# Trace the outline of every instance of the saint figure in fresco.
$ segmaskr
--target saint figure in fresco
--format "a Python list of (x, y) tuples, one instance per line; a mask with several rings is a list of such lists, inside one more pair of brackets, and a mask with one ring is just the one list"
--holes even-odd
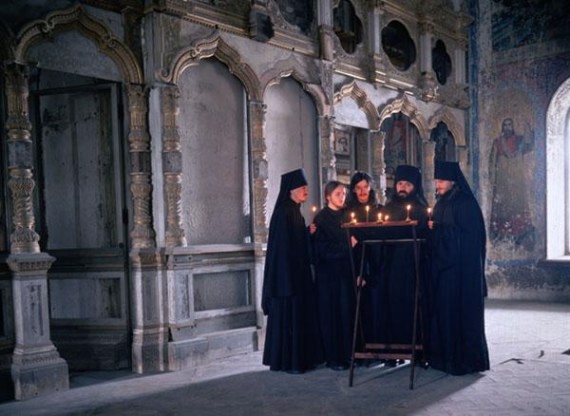
[(521, 246), (530, 251), (534, 248), (534, 228), (531, 217), (529, 191), (528, 183), (532, 174), (532, 159), (529, 154), (534, 148), (534, 133), (528, 124), (524, 135), (515, 134), (513, 118), (505, 118), (502, 123), (502, 130), (500, 136), (493, 140), (489, 166), (490, 170), (490, 182), (492, 186), (492, 205), (490, 227), (490, 237), (493, 242), (504, 240), (514, 242), (516, 246)]

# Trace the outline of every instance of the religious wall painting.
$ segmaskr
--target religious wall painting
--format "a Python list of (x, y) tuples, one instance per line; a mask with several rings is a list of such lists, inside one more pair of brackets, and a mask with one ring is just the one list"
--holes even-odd
[(540, 42), (554, 41), (567, 44), (570, 37), (570, 25), (568, 25), (568, 17), (570, 13), (570, 3), (566, 0), (538, 0), (528, 1), (506, 0), (493, 0), (492, 17), (492, 45), (494, 51), (503, 51)]
[(529, 100), (525, 93), (517, 90), (508, 90), (499, 95), (495, 108), (494, 129), (490, 144), (489, 167), (489, 177), (491, 193), (491, 211), (489, 225), (489, 238), (494, 245), (506, 245), (516, 251), (521, 250), (530, 252), (534, 250), (536, 239), (532, 208), (534, 185), (535, 159), (535, 147), (534, 122), (529, 104)]
[(350, 178), (353, 168), (351, 165), (351, 160), (350, 156), (352, 143), (353, 128), (344, 126), (334, 129), (334, 146), (335, 162), (337, 179), (342, 182), (346, 183), (350, 183)]

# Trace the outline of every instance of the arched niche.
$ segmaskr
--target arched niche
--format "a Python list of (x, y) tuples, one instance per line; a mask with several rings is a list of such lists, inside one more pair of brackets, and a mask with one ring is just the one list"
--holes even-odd
[(389, 194), (394, 185), (393, 181), (396, 167), (400, 164), (411, 164), (422, 169), (424, 177), (424, 182), (430, 177), (425, 168), (429, 163), (427, 159), (425, 145), (429, 139), (429, 133), (428, 124), (415, 105), (404, 95), (389, 102), (380, 112), (380, 136), (383, 142), (383, 153), (384, 167), (381, 178), (385, 186), (386, 194)]
[(455, 141), (456, 145), (462, 147), (466, 146), (466, 140), (463, 126), (459, 123), (454, 115), (446, 108), (442, 108), (429, 118), (428, 124), (428, 128), (430, 131), (436, 128), (437, 124), (441, 122), (445, 123), (452, 135)]
[(176, 54), (168, 66), (159, 70), (156, 77), (167, 83), (177, 84), (182, 73), (188, 68), (198, 64), (200, 60), (212, 57), (216, 58), (227, 66), (230, 72), (236, 76), (243, 84), (245, 88), (249, 98), (256, 101), (261, 100), (263, 90), (259, 87), (260, 83), (256, 75), (249, 65), (243, 62), (240, 54), (226, 43), (220, 36), (219, 32), (216, 30), (209, 37), (195, 41), (190, 47), (183, 49)]
[(281, 79), (291, 77), (301, 84), (304, 90), (312, 96), (318, 111), (318, 115), (327, 117), (331, 115), (331, 104), (321, 85), (321, 81), (319, 77), (315, 75), (319, 73), (316, 68), (307, 68), (307, 66), (298, 62), (292, 55), (289, 58), (276, 62), (272, 69), (262, 74), (260, 79), (264, 94), (267, 88), (274, 84), (279, 83)]
[(338, 179), (346, 183), (350, 182), (350, 178), (354, 171), (360, 170), (369, 172), (374, 178), (376, 188), (380, 185), (379, 178), (383, 169), (383, 159), (381, 155), (381, 141), (377, 133), (380, 127), (380, 118), (377, 110), (365, 90), (361, 88), (356, 81), (351, 81), (340, 88), (334, 95), (335, 119), (333, 148), (335, 159), (335, 168)]
[(59, 34), (71, 31), (76, 31), (95, 43), (101, 52), (112, 59), (120, 70), (126, 82), (133, 84), (141, 84), (143, 80), (143, 74), (134, 54), (127, 46), (114, 36), (111, 30), (106, 25), (91, 17), (81, 5), (78, 4), (68, 9), (49, 13), (45, 19), (33, 21), (22, 28), (17, 36), (14, 57), (15, 62), (25, 65), (28, 61), (27, 54), (31, 47), (40, 42), (49, 41)]
[(375, 106), (369, 99), (365, 91), (359, 87), (356, 81), (353, 81), (340, 88), (340, 89), (334, 96), (334, 105), (337, 106), (342, 102), (344, 98), (351, 98), (356, 103), (358, 107), (365, 115), (368, 121), (369, 129), (374, 131), (380, 129), (380, 116)]

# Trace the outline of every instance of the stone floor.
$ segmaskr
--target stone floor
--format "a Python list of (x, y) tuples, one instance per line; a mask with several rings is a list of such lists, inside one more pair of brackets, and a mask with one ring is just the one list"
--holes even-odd
[(197, 415), (340, 415), (461, 415), (480, 416), (485, 415), (570, 416), (570, 304), (538, 303), (488, 300), (486, 310), (487, 335), (491, 357), (491, 370), (481, 374), (456, 377), (431, 369), (415, 368), (415, 389), (409, 390), (410, 365), (403, 365), (395, 368), (377, 367), (356, 369), (353, 388), (348, 386), (348, 372), (336, 372), (323, 368), (300, 375), (271, 372), (261, 365), (261, 353), (257, 352), (228, 358), (199, 369), (142, 376), (127, 372), (72, 374), (70, 390), (45, 397), (19, 402), (0, 403), (0, 415)]

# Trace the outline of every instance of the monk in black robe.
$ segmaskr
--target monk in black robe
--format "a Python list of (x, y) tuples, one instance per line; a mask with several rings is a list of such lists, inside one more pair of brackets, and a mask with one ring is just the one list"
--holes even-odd
[(264, 314), (268, 316), (263, 361), (272, 371), (284, 371), (297, 374), (314, 368), (322, 362), (322, 346), (318, 328), (315, 289), (310, 265), (309, 234), (300, 210), (300, 204), (308, 198), (308, 187), (303, 171), (299, 169), (282, 175), (280, 190), (270, 223), (262, 295), (262, 306)]
[[(313, 236), (314, 244), (316, 281), (318, 300), (319, 321), (323, 342), (326, 366), (334, 370), (340, 370), (347, 369), (351, 359), (355, 301), (355, 286), (351, 267), (349, 242), (346, 231), (341, 227), (344, 221), (344, 207), (346, 195), (346, 186), (338, 181), (330, 181), (325, 187), (325, 199), (328, 203), (315, 217), (316, 232)], [(352, 245), (356, 244), (356, 240), (352, 238)]]
[(432, 231), (432, 298), (433, 316), (431, 321), (429, 363), (432, 367), (453, 375), (460, 375), (488, 370), (490, 366), (485, 332), (484, 313), (484, 298), (487, 293), (485, 276), (486, 236), (484, 221), (481, 210), (457, 162), (436, 162), (435, 171), (435, 183), (438, 199), (433, 212), (433, 221), (427, 222)]
[[(383, 244), (383, 260), (378, 284), (382, 286), (381, 292), (384, 296), (381, 301), (380, 328), (377, 329), (380, 335), (380, 342), (392, 344), (411, 344), (413, 339), (416, 289), (416, 272), (415, 251), (413, 243)], [(416, 237), (420, 239), (425, 238), (427, 233), (427, 203), (423, 191), (421, 171), (417, 168), (409, 165), (401, 165), (396, 168), (394, 192), (389, 202), (385, 206), (382, 212), (394, 221), (403, 221), (407, 219), (419, 221), (416, 227)], [(416, 343), (424, 343), (423, 336), (428, 312), (426, 300), (427, 292), (425, 271), (426, 263), (426, 249), (418, 244), (418, 270), (420, 274), (418, 308), (416, 319)], [(407, 239), (413, 236), (410, 229), (406, 228), (400, 238)]]
[[(375, 329), (378, 325), (380, 301), (382, 295), (376, 278), (380, 269), (381, 257), (381, 249), (374, 245), (368, 245), (366, 249), (365, 261), (363, 275), (359, 276), (364, 283), (361, 290), (360, 315), (362, 326), (363, 341), (370, 343), (379, 340)], [(378, 203), (371, 176), (364, 172), (358, 171), (352, 176), (347, 197), (347, 221), (355, 220), (359, 223), (366, 222), (376, 222), (382, 206)], [(353, 249), (354, 266), (356, 275), (360, 272), (363, 244), (357, 244)], [(367, 236), (359, 229), (355, 232), (357, 240), (363, 240)]]

